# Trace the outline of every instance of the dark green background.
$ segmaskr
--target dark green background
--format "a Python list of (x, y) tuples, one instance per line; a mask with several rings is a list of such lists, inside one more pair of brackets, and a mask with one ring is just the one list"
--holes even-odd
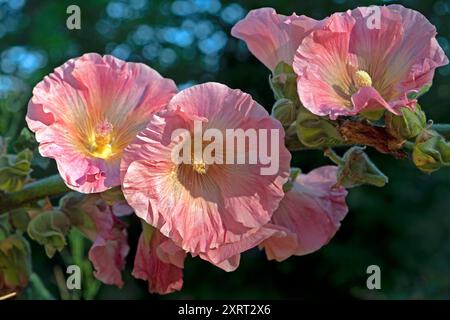
[[(26, 102), (31, 95), (31, 88), (47, 74), (70, 58), (88, 52), (109, 53), (129, 61), (141, 61), (156, 69), (164, 76), (174, 79), (181, 88), (208, 81), (218, 81), (252, 94), (257, 101), (270, 110), (273, 100), (267, 79), (270, 72), (248, 52), (244, 43), (230, 37), (231, 26), (246, 14), (249, 9), (269, 6), (284, 14), (298, 13), (321, 19), (336, 11), (342, 11), (362, 5), (394, 3), (390, 1), (353, 1), (337, 0), (291, 1), (256, 1), (190, 0), (168, 1), (140, 0), (120, 1), (96, 0), (92, 1), (0, 0), (0, 96), (3, 100), (0, 113), (0, 134), (14, 138), (25, 124), (24, 119)], [(365, 187), (351, 190), (348, 200), (350, 211), (336, 237), (320, 251), (304, 257), (293, 257), (282, 263), (267, 261), (264, 254), (255, 249), (242, 255), (240, 268), (232, 273), (226, 273), (201, 260), (188, 258), (185, 268), (185, 283), (182, 291), (162, 298), (385, 298), (390, 299), (433, 298), (450, 299), (450, 169), (444, 169), (430, 176), (417, 171), (409, 160), (400, 160), (368, 150), (369, 154), (391, 180), (385, 188)], [(420, 100), (428, 116), (436, 122), (450, 122), (450, 66), (437, 71), (432, 89)], [(438, 39), (448, 56), (450, 33), (450, 1), (395, 1), (420, 11), (438, 28)], [(133, 280), (129, 274), (135, 252), (132, 248), (124, 274), (126, 283), (122, 291), (110, 286), (102, 286), (97, 298), (160, 298), (146, 292), (146, 283)], [(57, 292), (52, 276), (52, 266), (62, 263), (59, 258), (47, 259), (42, 247), (33, 246), (33, 267), (56, 296)], [(306, 151), (294, 155), (294, 164), (308, 171), (327, 162), (319, 152)], [(382, 290), (369, 291), (366, 287), (366, 267), (373, 264), (380, 265), (382, 274)], [(66, 7), (72, 3), (81, 6), (81, 30), (67, 30), (66, 25)], [(135, 248), (139, 232), (138, 225), (130, 219), (130, 245)], [(53, 162), (47, 170), (35, 168), (32, 177), (38, 178), (57, 172)], [(28, 86), (20, 91), (17, 84)], [(11, 75), (16, 79), (11, 87)], [(6, 100), (15, 93), (15, 98)]]

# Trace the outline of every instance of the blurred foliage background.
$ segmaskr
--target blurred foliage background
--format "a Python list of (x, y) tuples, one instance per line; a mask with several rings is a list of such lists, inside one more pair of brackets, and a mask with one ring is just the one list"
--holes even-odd
[[(249, 53), (244, 43), (230, 36), (230, 28), (251, 9), (268, 6), (287, 16), (294, 12), (321, 19), (336, 11), (342, 11), (363, 5), (393, 3), (388, 1), (321, 0), (309, 1), (280, 0), (276, 1), (179, 0), (171, 1), (143, 0), (98, 0), (84, 1), (62, 0), (0, 0), (0, 135), (10, 137), (13, 143), (21, 143), (20, 132), (25, 125), (24, 116), (33, 86), (47, 74), (70, 58), (89, 52), (113, 55), (126, 60), (146, 63), (166, 77), (173, 78), (181, 89), (202, 82), (217, 81), (252, 94), (255, 99), (269, 110), (274, 102), (268, 82), (269, 71)], [(391, 180), (385, 188), (363, 187), (351, 190), (348, 200), (350, 211), (336, 237), (320, 251), (304, 257), (293, 257), (282, 263), (267, 261), (263, 253), (255, 249), (243, 255), (240, 268), (232, 273), (226, 273), (201, 260), (188, 258), (185, 268), (185, 283), (182, 292), (163, 297), (148, 294), (145, 282), (134, 280), (130, 275), (140, 225), (130, 220), (129, 239), (132, 249), (129, 255), (124, 289), (101, 285), (97, 299), (237, 298), (324, 298), (357, 299), (378, 298), (387, 299), (450, 298), (450, 169), (444, 169), (429, 176), (418, 171), (409, 160), (400, 160), (368, 150), (371, 157)], [(436, 122), (450, 122), (450, 66), (438, 70), (431, 90), (420, 101), (428, 117)], [(429, 1), (411, 0), (395, 2), (420, 11), (438, 28), (440, 45), (450, 56), (450, 1)], [(33, 267), (52, 294), (59, 296), (54, 275), (65, 269), (63, 261), (58, 255), (50, 260), (45, 255), (43, 247), (32, 244)], [(306, 172), (318, 166), (329, 163), (318, 151), (306, 151), (294, 154), (293, 164)], [(373, 264), (379, 265), (382, 273), (382, 289), (371, 291), (366, 288), (366, 267)], [(81, 9), (81, 30), (68, 30), (66, 26), (66, 7), (76, 3)], [(35, 156), (33, 178), (37, 179), (57, 172), (54, 163)], [(33, 292), (28, 292), (28, 297), (33, 298)]]

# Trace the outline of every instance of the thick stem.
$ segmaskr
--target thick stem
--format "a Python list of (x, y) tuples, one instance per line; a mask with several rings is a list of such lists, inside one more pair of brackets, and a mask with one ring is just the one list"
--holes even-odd
[(337, 165), (342, 165), (346, 162), (336, 153), (335, 153), (333, 149), (329, 148), (328, 148), (324, 150), (324, 155), (327, 157)]
[(21, 190), (16, 192), (0, 195), (0, 214), (1, 214), (13, 209), (18, 208), (25, 204), (34, 202), (38, 200), (42, 199), (46, 197), (50, 197), (62, 194), (71, 190), (65, 184), (59, 175), (54, 175), (47, 178), (42, 179), (31, 183), (27, 185)]
[(450, 133), (450, 124), (433, 124), (431, 128), (439, 132), (446, 133)]

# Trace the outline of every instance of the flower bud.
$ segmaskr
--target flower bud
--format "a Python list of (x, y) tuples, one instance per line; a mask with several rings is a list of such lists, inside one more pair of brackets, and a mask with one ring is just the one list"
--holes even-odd
[(55, 211), (48, 211), (40, 214), (31, 221), (28, 226), (28, 235), (34, 240), (45, 247), (46, 254), (51, 259), (57, 250), (62, 251), (66, 244), (66, 240), (65, 237), (70, 228), (70, 222), (66, 215), (61, 212)]
[(338, 184), (348, 188), (356, 187), (364, 184), (377, 186), (378, 187), (383, 187), (388, 182), (388, 178), (382, 173), (370, 159), (364, 151), (364, 148), (356, 146), (348, 150), (342, 158), (343, 162), (339, 167), (337, 177)]
[(413, 111), (407, 108), (401, 108), (402, 116), (397, 116), (388, 112), (386, 115), (386, 123), (388, 132), (392, 135), (398, 138), (405, 139), (410, 139), (415, 137), (419, 135), (426, 126), (426, 117), (425, 113), (421, 109), (421, 108), (417, 103), (415, 111)]
[(290, 100), (283, 98), (278, 100), (277, 100), (274, 105), (272, 111), (272, 116), (281, 122), (282, 126), (286, 128), (290, 126), (296, 119), (296, 107), (294, 103)]
[(284, 62), (280, 62), (276, 67), (269, 79), (272, 90), (274, 94), (276, 100), (284, 98), (291, 100), (295, 103), (299, 101), (297, 90), (297, 83), (296, 81), (297, 77), (292, 67)]
[(338, 130), (337, 124), (319, 116), (313, 114), (301, 106), (298, 112), (296, 123), (297, 125), (297, 136), (301, 143), (307, 147), (314, 148), (320, 148), (339, 144), (344, 142), (344, 141)]
[(25, 149), (16, 155), (5, 155), (0, 158), (0, 190), (7, 192), (12, 192), (20, 190), (23, 186), (28, 178), (31, 171), (31, 165), (32, 153), (29, 149)]
[(435, 131), (429, 130), (424, 130), (416, 139), (416, 140), (412, 155), (413, 161), (417, 168), (426, 173), (431, 173), (439, 169), (443, 166), (450, 166), (450, 143), (445, 140), (445, 138)]
[(14, 234), (0, 240), (0, 295), (6, 294), (20, 290), (27, 286), (29, 277), (31, 273), (31, 253), (29, 245), (25, 238), (20, 235)]

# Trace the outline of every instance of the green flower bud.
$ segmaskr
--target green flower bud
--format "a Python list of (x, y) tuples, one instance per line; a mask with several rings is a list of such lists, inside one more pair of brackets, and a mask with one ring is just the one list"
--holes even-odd
[(55, 211), (48, 211), (40, 214), (31, 221), (28, 226), (28, 234), (31, 238), (39, 243), (39, 244), (44, 245), (46, 253), (49, 258), (53, 257), (56, 251), (62, 251), (66, 244), (66, 239), (65, 237), (70, 229), (70, 222), (66, 215), (61, 212)]
[(412, 156), (413, 161), (417, 168), (426, 173), (431, 173), (439, 169), (443, 166), (450, 166), (450, 143), (445, 140), (445, 138), (435, 131), (429, 130), (424, 130), (416, 139), (415, 145), (413, 149)]
[(34, 136), (27, 128), (23, 128), (13, 145), (15, 151), (19, 152), (20, 151), (26, 149), (34, 150), (37, 146), (37, 141), (36, 141)]
[(299, 101), (297, 90), (297, 83), (296, 81), (297, 77), (292, 67), (284, 62), (280, 62), (276, 67), (272, 74), (269, 78), (269, 82), (273, 92), (276, 100), (284, 98), (291, 100), (295, 103)]
[(385, 113), (385, 109), (381, 109), (375, 109), (364, 111), (361, 112), (360, 115), (365, 118), (371, 121), (376, 121), (380, 119)]
[(30, 216), (27, 210), (23, 208), (18, 208), (20, 209), (16, 209), (9, 212), (9, 217), (10, 223), (14, 228), (14, 229), (22, 231), (26, 231), (30, 220)]
[(318, 148), (336, 145), (345, 142), (339, 132), (337, 124), (319, 116), (313, 114), (303, 107), (301, 107), (298, 112), (296, 121), (297, 127), (297, 136), (300, 142), (307, 147), (314, 148)]
[(294, 103), (290, 100), (283, 98), (278, 100), (277, 100), (272, 109), (272, 116), (281, 122), (282, 126), (286, 128), (290, 126), (296, 119), (296, 107)]
[(31, 165), (32, 153), (29, 149), (25, 149), (16, 155), (4, 155), (0, 160), (0, 190), (8, 192), (12, 192), (20, 190), (23, 186), (28, 178), (31, 171)]
[(413, 111), (407, 108), (401, 108), (402, 116), (397, 116), (391, 113), (386, 113), (386, 123), (388, 132), (395, 137), (403, 139), (410, 139), (415, 137), (419, 135), (426, 126), (426, 117), (425, 113), (421, 109), (421, 107), (417, 104), (415, 111)]
[(364, 148), (356, 146), (349, 149), (342, 158), (342, 162), (339, 166), (337, 177), (338, 184), (348, 188), (356, 187), (364, 184), (382, 187), (388, 182), (388, 177), (385, 176), (370, 159), (364, 151)]
[(25, 238), (20, 235), (14, 234), (16, 235), (11, 235), (4, 239), (0, 240), (0, 293), (3, 294), (9, 293), (13, 290), (16, 291), (24, 288), (27, 286), (29, 277), (31, 273), (31, 251), (28, 243)]

